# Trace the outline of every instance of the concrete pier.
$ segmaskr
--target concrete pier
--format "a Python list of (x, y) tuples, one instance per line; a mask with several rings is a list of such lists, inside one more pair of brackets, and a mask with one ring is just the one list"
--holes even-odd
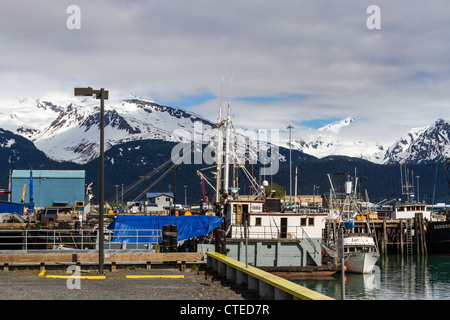
[(207, 267), (215, 272), (220, 276), (237, 285), (247, 285), (248, 290), (256, 291), (262, 299), (289, 300), (334, 300), (334, 299), (309, 289), (296, 284), (292, 282), (251, 266), (246, 266), (246, 264), (238, 261), (216, 252), (207, 252)]

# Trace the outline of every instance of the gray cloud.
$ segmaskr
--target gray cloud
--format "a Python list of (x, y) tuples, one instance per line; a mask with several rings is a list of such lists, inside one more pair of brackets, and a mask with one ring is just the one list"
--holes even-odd
[[(450, 13), (445, 0), (438, 0), (428, 3), (421, 1), (375, 1), (381, 8), (381, 30), (370, 30), (366, 27), (367, 7), (375, 2), (358, 0), (342, 1), (306, 0), (302, 1), (226, 1), (186, 0), (156, 1), (20, 1), (5, 0), (0, 11), (0, 100), (19, 96), (42, 96), (55, 92), (71, 94), (74, 86), (86, 85), (109, 88), (111, 95), (131, 92), (156, 101), (182, 101), (183, 97), (218, 93), (218, 81), (223, 71), (225, 77), (224, 96), (228, 96), (229, 82), (232, 77), (233, 110), (236, 123), (245, 126), (268, 128), (284, 128), (289, 122), (324, 118), (356, 116), (365, 129), (358, 134), (385, 140), (394, 139), (410, 128), (429, 124), (438, 118), (445, 118), (449, 99), (449, 58)], [(81, 30), (70, 30), (66, 28), (67, 8), (72, 3), (81, 8)], [(192, 106), (191, 110), (216, 119), (217, 102), (213, 100)], [(238, 100), (239, 97), (277, 97), (281, 99), (261, 103)], [(283, 97), (306, 95), (307, 99), (283, 99)]]

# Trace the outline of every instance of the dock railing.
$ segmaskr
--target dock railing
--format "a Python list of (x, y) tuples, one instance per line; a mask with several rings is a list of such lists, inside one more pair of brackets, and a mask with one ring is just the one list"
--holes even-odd
[[(45, 250), (84, 249), (97, 249), (99, 243), (97, 230), (91, 229), (23, 229), (19, 230), (1, 230), (0, 235), (0, 251), (20, 250), (22, 251)], [(162, 242), (162, 230), (154, 229), (137, 229), (117, 230), (113, 231), (123, 231), (124, 234), (105, 231), (105, 249), (152, 249)]]

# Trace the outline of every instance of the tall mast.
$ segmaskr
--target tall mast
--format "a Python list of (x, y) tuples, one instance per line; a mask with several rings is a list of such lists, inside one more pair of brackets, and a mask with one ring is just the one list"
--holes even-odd
[[(229, 99), (228, 108), (228, 112), (226, 122), (227, 125), (226, 130), (225, 160), (224, 177), (224, 183), (223, 190), (228, 197), (229, 193), (229, 179), (230, 173), (229, 175), (230, 165), (230, 151), (231, 129), (231, 103)], [(231, 79), (230, 81), (230, 92), (231, 90)]]

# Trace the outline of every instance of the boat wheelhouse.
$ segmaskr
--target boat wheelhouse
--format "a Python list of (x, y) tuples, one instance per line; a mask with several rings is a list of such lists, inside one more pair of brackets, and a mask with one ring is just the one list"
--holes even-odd
[(431, 220), (431, 211), (427, 207), (426, 203), (407, 202), (403, 203), (397, 203), (395, 204), (391, 213), (391, 219), (410, 219), (414, 218), (416, 213), (422, 213), (424, 219)]
[(226, 206), (226, 220), (228, 224), (229, 231), (228, 236), (235, 239), (245, 238), (245, 219), (247, 219), (248, 235), (248, 239), (293, 239), (314, 238), (321, 239), (322, 235), (322, 231), (325, 226), (325, 221), (328, 217), (328, 213), (319, 213), (309, 210), (304, 210), (300, 212), (283, 212), (276, 210), (270, 210), (278, 208), (277, 199), (266, 199), (266, 201), (250, 201), (230, 200)]

